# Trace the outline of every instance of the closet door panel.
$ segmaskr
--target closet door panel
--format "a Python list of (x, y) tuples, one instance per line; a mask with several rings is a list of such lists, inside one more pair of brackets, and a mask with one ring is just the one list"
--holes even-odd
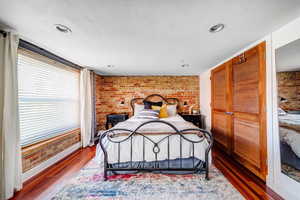
[(213, 96), (214, 100), (214, 109), (224, 111), (226, 111), (226, 105), (227, 101), (226, 96), (226, 87), (223, 86), (226, 86), (226, 68), (223, 67), (223, 69), (219, 70), (214, 73), (214, 81), (213, 79), (214, 85), (214, 92)]
[(214, 137), (215, 141), (216, 141), (225, 147), (226, 150), (230, 148), (229, 146), (230, 144), (231, 135), (229, 131), (229, 127), (228, 127), (231, 122), (231, 121), (228, 116), (229, 115), (224, 114), (224, 112), (219, 112), (215, 111), (213, 114), (213, 129)]
[(260, 141), (259, 124), (260, 123), (247, 120), (239, 119), (234, 119), (234, 153), (243, 158), (250, 163), (255, 166), (259, 168), (260, 166)]
[(234, 88), (234, 93), (237, 95), (234, 95), (234, 101), (235, 103), (233, 105), (234, 111), (239, 112), (253, 113), (257, 113), (258, 115), (259, 110), (258, 91), (257, 84), (246, 84), (244, 85), (240, 84), (236, 84)]
[(246, 54), (244, 59), (247, 59), (243, 62), (239, 60), (241, 59), (235, 58), (239, 61), (234, 62), (233, 65), (233, 110), (236, 112), (252, 113), (259, 114), (259, 90), (258, 86), (259, 80), (259, 61), (258, 52), (253, 50), (249, 52), (251, 53)]
[(232, 148), (232, 125), (231, 118), (232, 116), (227, 114), (231, 112), (231, 86), (230, 82), (231, 78), (231, 62), (227, 62), (213, 70), (211, 75), (212, 95), (212, 132), (217, 145), (222, 148), (225, 152), (230, 153)]
[(232, 60), (232, 68), (233, 78), (232, 82), (233, 92), (233, 103), (232, 101), (233, 115), (233, 154), (236, 159), (251, 171), (265, 181), (266, 175), (266, 153), (265, 110), (265, 43), (261, 43), (261, 44), (247, 51), (243, 54), (237, 57)]

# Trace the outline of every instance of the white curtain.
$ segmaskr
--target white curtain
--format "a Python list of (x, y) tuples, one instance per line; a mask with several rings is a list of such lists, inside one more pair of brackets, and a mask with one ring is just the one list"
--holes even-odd
[(80, 111), (81, 131), (81, 137), (82, 147), (85, 147), (90, 145), (92, 140), (92, 122), (93, 118), (92, 105), (92, 94), (91, 75), (91, 71), (85, 68), (81, 70), (80, 77)]
[(0, 122), (1, 144), (1, 191), (1, 199), (7, 199), (13, 196), (14, 192), (22, 188), (22, 177), (21, 179), (22, 171), (21, 158), (20, 135), (19, 123), (18, 102), (18, 92), (17, 69), (17, 62), (18, 36), (8, 33), (7, 32), (6, 37), (0, 33), (0, 104)]

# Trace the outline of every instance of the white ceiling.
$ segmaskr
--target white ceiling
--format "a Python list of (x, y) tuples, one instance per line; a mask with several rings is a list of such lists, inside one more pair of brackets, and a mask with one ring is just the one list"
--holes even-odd
[[(170, 0), (28, 0), (0, 0), (0, 21), (16, 30), (22, 38), (38, 45), (54, 53), (78, 64), (90, 67), (105, 75), (191, 75), (198, 74), (220, 62), (250, 43), (260, 38), (290, 21), (300, 15), (300, 0), (294, 0)], [(55, 30), (54, 25), (58, 23), (69, 26), (74, 31), (70, 34), (63, 34)], [(209, 27), (218, 23), (225, 23), (224, 31), (214, 34), (208, 32)], [(181, 64), (190, 64), (190, 67), (182, 68)], [(112, 69), (105, 66), (114, 65)]]
[(300, 71), (300, 39), (297, 40), (292, 42), (282, 47), (281, 47), (275, 51), (276, 66), (276, 70), (280, 72), (287, 71)]

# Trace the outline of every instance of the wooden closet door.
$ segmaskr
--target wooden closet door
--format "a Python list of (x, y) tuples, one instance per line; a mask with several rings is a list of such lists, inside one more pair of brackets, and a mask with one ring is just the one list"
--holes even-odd
[(228, 62), (212, 70), (211, 75), (212, 105), (211, 103), (212, 113), (212, 132), (217, 145), (228, 153), (230, 153), (232, 148), (232, 134), (231, 117), (232, 119), (231, 112), (231, 84), (230, 86), (231, 78), (231, 62)]
[(233, 132), (233, 153), (236, 160), (237, 160), (255, 174), (262, 179), (265, 180), (267, 171), (266, 137), (266, 116), (265, 103), (266, 99), (265, 82), (265, 41), (257, 46), (236, 57), (232, 61), (232, 73), (233, 99), (232, 108), (233, 116), (232, 114)]

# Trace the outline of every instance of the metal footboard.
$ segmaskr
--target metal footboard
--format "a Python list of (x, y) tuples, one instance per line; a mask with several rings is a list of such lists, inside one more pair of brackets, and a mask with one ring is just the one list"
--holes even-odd
[[(196, 172), (200, 170), (205, 172), (205, 178), (209, 181), (209, 153), (212, 147), (213, 143), (213, 138), (210, 132), (199, 128), (195, 129), (190, 129), (178, 130), (175, 126), (168, 122), (160, 120), (152, 120), (143, 123), (134, 130), (113, 128), (106, 131), (100, 136), (100, 145), (103, 152), (104, 158), (104, 179), (107, 180), (108, 172), (109, 171), (113, 172), (118, 171), (145, 171), (149, 172), (158, 171), (185, 171)], [(145, 163), (145, 142), (148, 141), (152, 143), (153, 145), (152, 151), (155, 157), (155, 161), (153, 162), (158, 162), (158, 154), (160, 153), (161, 145), (166, 145), (162, 142), (166, 140), (167, 148), (167, 167), (161, 168), (156, 165), (150, 168), (142, 164), (141, 166), (137, 167), (133, 167), (133, 153), (134, 147), (133, 142), (133, 137), (138, 135), (142, 137), (143, 145), (142, 155), (143, 157), (142, 163)], [(182, 162), (182, 145), (183, 141), (191, 143), (192, 147), (192, 157), (194, 157), (195, 149), (194, 147), (196, 143), (201, 143), (205, 141), (208, 143), (207, 147), (205, 150), (205, 162), (200, 166), (194, 163), (194, 159), (191, 167), (183, 167)], [(170, 134), (164, 137), (156, 142), (146, 135), (139, 132), (140, 128), (146, 125), (152, 123), (160, 123), (165, 124), (171, 127), (175, 131)], [(178, 168), (170, 167), (170, 137), (176, 136), (174, 135), (178, 135), (180, 140), (179, 147), (180, 154), (179, 159), (180, 164)], [(118, 163), (115, 165), (108, 163), (108, 153), (104, 145), (104, 140), (106, 139), (110, 142), (117, 144), (118, 150)], [(130, 160), (129, 168), (120, 167), (121, 155), (121, 143), (126, 142), (130, 142)], [(113, 140), (115, 132), (121, 133), (119, 132), (127, 133), (125, 138), (118, 140)], [(200, 138), (195, 141), (188, 138), (184, 135), (192, 132)]]

